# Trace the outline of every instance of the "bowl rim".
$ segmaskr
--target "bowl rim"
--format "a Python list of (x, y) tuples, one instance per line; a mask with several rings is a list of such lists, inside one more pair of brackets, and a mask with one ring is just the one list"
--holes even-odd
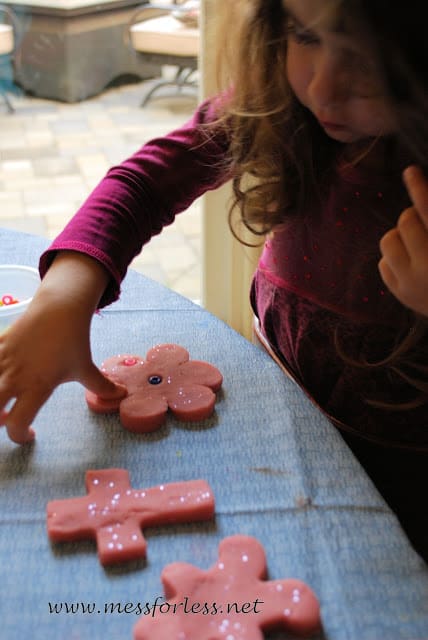
[[(5, 305), (0, 308), (0, 316), (4, 316), (11, 315), (20, 311), (25, 307), (26, 307), (31, 300), (33, 296), (30, 296), (21, 301), (11, 305)], [(37, 277), (40, 282), (40, 277), (38, 269), (34, 267), (28, 265), (16, 264), (5, 264), (0, 264), (0, 271), (13, 270), (30, 273)]]

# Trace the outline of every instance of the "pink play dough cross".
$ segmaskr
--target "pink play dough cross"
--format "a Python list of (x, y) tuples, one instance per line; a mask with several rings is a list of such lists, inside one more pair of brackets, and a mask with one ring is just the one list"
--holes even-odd
[(151, 609), (140, 618), (134, 629), (134, 640), (263, 640), (263, 630), (284, 630), (301, 635), (311, 634), (321, 627), (319, 603), (314, 593), (304, 582), (293, 579), (266, 581), (262, 579), (266, 576), (266, 560), (263, 547), (255, 538), (239, 535), (222, 539), (219, 548), (219, 560), (209, 570), (203, 571), (189, 564), (177, 562), (165, 567), (161, 576), (164, 587), (166, 601), (151, 603)]
[(145, 360), (135, 355), (122, 355), (111, 357), (101, 364), (101, 370), (108, 377), (126, 387), (128, 393), (124, 399), (106, 400), (89, 391), (86, 392), (86, 400), (91, 410), (98, 413), (112, 413), (119, 410), (121, 422), (126, 429), (135, 432), (148, 432), (159, 428), (165, 419), (168, 408), (178, 420), (195, 421), (205, 419), (213, 413), (216, 399), (215, 392), (220, 389), (223, 377), (217, 368), (205, 362), (193, 360), (189, 360), (189, 353), (183, 347), (173, 344), (163, 344), (152, 348), (148, 353)]
[(204, 480), (186, 481), (161, 485), (142, 490), (131, 489), (128, 472), (123, 469), (103, 469), (86, 471), (87, 496), (49, 502), (47, 506), (47, 526), (49, 538), (56, 542), (95, 538), (101, 563), (107, 564), (125, 561), (146, 556), (146, 543), (140, 528), (167, 524), (211, 519), (214, 514), (214, 498), (211, 488)]

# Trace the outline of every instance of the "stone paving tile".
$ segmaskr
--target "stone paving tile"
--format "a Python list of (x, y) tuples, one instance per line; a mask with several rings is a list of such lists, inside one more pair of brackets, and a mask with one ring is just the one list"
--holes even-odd
[(7, 154), (10, 149), (25, 149), (26, 145), (25, 134), (23, 130), (19, 131), (2, 131), (2, 135), (0, 137), (0, 160), (4, 160), (8, 156)]
[[(54, 185), (68, 186), (83, 189), (87, 189), (85, 180), (79, 173), (65, 174), (56, 175), (52, 176), (51, 180)], [(85, 194), (87, 195), (87, 190)]]
[[(163, 98), (155, 99), (142, 110), (140, 105), (151, 81), (112, 88), (97, 96), (76, 104), (68, 104), (21, 95), (11, 97), (16, 111), (10, 115), (0, 108), (0, 225), (44, 236), (53, 239), (62, 229), (109, 168), (125, 159), (148, 140), (165, 134), (184, 123), (191, 115), (197, 104), (196, 97), (181, 97), (176, 100)], [(198, 202), (186, 212), (177, 217), (176, 223), (166, 228), (147, 245), (131, 266), (156, 280), (197, 301), (201, 299), (201, 212)]]
[(32, 165), (34, 170), (34, 174), (42, 177), (62, 175), (67, 175), (73, 173), (78, 173), (79, 166), (75, 159), (71, 157), (59, 157), (56, 155), (41, 155), (41, 157), (35, 158), (32, 161)]
[(37, 177), (33, 175), (23, 175), (16, 173), (3, 174), (5, 175), (1, 178), (3, 186), (3, 191), (8, 192), (8, 191), (19, 190), (21, 193), (24, 200), (28, 190), (32, 189), (40, 191), (42, 189), (47, 189), (51, 183), (51, 179), (47, 177)]
[[(0, 150), (0, 163), (2, 160), (27, 159), (32, 159), (51, 155), (56, 153), (56, 147), (53, 145), (33, 145), (29, 143), (21, 147), (17, 147)], [(0, 132), (1, 130), (1, 122), (0, 124)]]
[(67, 117), (65, 116), (60, 119), (56, 121), (51, 122), (50, 127), (53, 133), (57, 136), (69, 135), (82, 134), (87, 134), (90, 130), (88, 123), (85, 118), (73, 117)]
[(52, 131), (47, 126), (43, 127), (38, 124), (38, 128), (35, 130), (31, 128), (25, 131), (25, 138), (28, 144), (36, 148), (53, 147), (55, 143), (55, 137)]
[(100, 153), (88, 154), (90, 153), (76, 156), (75, 160), (82, 176), (86, 178), (94, 178), (100, 180), (107, 172), (110, 166), (104, 154)]
[[(0, 212), (6, 212), (6, 215), (13, 219), (24, 215), (24, 205), (22, 195), (20, 191), (6, 191), (2, 190), (0, 182)], [(3, 218), (0, 213), (0, 220), (3, 221)]]

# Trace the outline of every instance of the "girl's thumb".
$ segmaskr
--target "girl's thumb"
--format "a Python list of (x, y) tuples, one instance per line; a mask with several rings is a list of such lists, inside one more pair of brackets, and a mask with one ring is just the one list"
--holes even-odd
[(90, 370), (85, 377), (81, 379), (81, 382), (85, 388), (103, 399), (119, 399), (126, 396), (127, 392), (126, 388), (123, 385), (117, 384), (102, 374), (100, 370), (92, 363)]

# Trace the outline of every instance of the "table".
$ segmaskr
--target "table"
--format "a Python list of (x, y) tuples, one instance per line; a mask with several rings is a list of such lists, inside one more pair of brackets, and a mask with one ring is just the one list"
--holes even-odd
[[(239, 532), (257, 537), (266, 548), (270, 579), (295, 577), (306, 581), (320, 598), (324, 632), (316, 637), (331, 640), (420, 640), (428, 637), (428, 569), (409, 544), (397, 522), (333, 427), (266, 354), (206, 311), (160, 285), (132, 271), (125, 280), (121, 299), (94, 318), (92, 330), (93, 355), (96, 362), (122, 351), (144, 355), (152, 345), (173, 341), (189, 349), (192, 358), (205, 360), (220, 368), (225, 378), (213, 418), (190, 426), (169, 418), (165, 426), (153, 434), (135, 435), (122, 429), (116, 416), (97, 416), (88, 412), (80, 385), (70, 382), (58, 388), (36, 418), (37, 441), (34, 446), (16, 447), (0, 429), (0, 605), (1, 637), (7, 640), (21, 640), (26, 637), (47, 640), (125, 640), (132, 637), (136, 614), (50, 613), (49, 604), (94, 603), (100, 611), (105, 603), (152, 602), (163, 593), (159, 575), (163, 566), (178, 559), (206, 569), (216, 561), (219, 540)], [(141, 488), (175, 481), (205, 478), (212, 486), (216, 500), (215, 522), (145, 529), (148, 546), (148, 560), (106, 570), (99, 564), (93, 542), (51, 546), (46, 535), (45, 508), (48, 500), (83, 495), (86, 469), (117, 467), (129, 469), (132, 487)], [(34, 265), (47, 240), (0, 229), (0, 261)]]
[(150, 63), (138, 56), (130, 44), (124, 40), (132, 17), (139, 6), (149, 0), (41, 0), (4, 0), (15, 13), (19, 28), (19, 54), (15, 68), (15, 79), (22, 88), (35, 96), (68, 102), (78, 102), (102, 92), (108, 84), (122, 76), (145, 79), (158, 76), (159, 65)]

